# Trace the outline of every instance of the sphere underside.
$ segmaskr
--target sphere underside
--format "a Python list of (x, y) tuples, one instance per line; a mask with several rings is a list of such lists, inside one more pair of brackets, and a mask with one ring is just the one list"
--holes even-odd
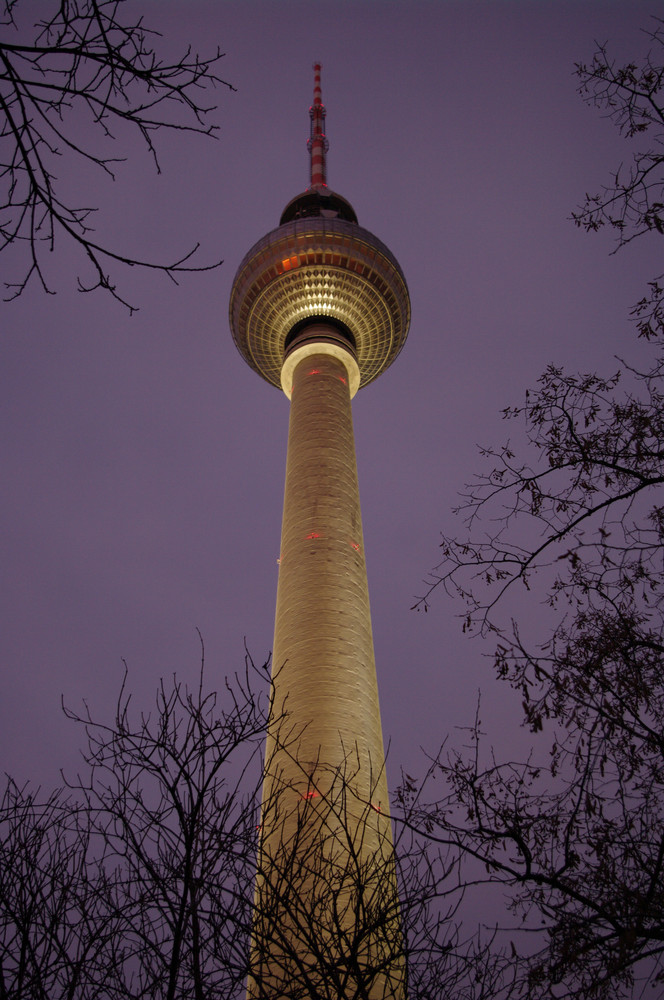
[(406, 338), (410, 316), (410, 304), (406, 283), (396, 259), (375, 236), (355, 223), (343, 220), (312, 217), (289, 222), (272, 231), (252, 247), (240, 265), (233, 284), (230, 303), (230, 323), (235, 343), (248, 364), (270, 383), (279, 387), (286, 337), (294, 325), (309, 318), (329, 317), (348, 326), (354, 338), (362, 386), (374, 379), (396, 358)]

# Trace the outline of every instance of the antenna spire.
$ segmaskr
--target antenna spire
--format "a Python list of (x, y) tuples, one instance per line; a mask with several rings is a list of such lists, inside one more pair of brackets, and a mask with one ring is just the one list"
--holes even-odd
[(311, 158), (311, 181), (310, 190), (318, 190), (327, 189), (326, 174), (326, 156), (329, 146), (329, 142), (325, 134), (325, 121), (326, 111), (321, 99), (321, 66), (318, 62), (313, 64), (314, 74), (314, 100), (309, 112), (311, 122), (310, 129), (310, 136), (307, 145)]

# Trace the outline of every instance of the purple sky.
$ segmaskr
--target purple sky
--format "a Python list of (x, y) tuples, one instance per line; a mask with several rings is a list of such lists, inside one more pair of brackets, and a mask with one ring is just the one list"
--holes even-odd
[[(109, 244), (163, 260), (200, 239), (204, 259), (225, 258), (221, 270), (185, 279), (177, 289), (159, 275), (135, 271), (122, 276), (125, 292), (141, 306), (133, 318), (108, 298), (74, 291), (78, 262), (64, 249), (49, 266), (58, 295), (46, 297), (35, 287), (3, 310), (0, 371), (2, 408), (3, 622), (1, 633), (0, 761), (16, 778), (56, 783), (59, 767), (73, 768), (82, 734), (60, 716), (60, 696), (75, 708), (86, 698), (95, 714), (109, 718), (127, 659), (136, 707), (150, 707), (160, 675), (195, 679), (200, 661), (196, 626), (204, 636), (210, 685), (243, 665), (243, 640), (260, 663), (271, 649), (288, 417), (288, 400), (249, 370), (232, 344), (226, 315), (236, 266), (253, 242), (277, 225), (283, 205), (308, 184), (307, 134), (315, 58), (321, 61), (329, 143), (328, 182), (354, 205), (360, 222), (389, 246), (405, 271), (412, 299), (412, 326), (405, 348), (391, 370), (355, 398), (354, 415), (384, 736), (392, 741), (391, 772), (402, 762), (416, 769), (421, 744), (433, 750), (449, 732), (472, 721), (478, 686), (485, 692), (485, 721), (500, 746), (501, 730), (519, 720), (517, 699), (495, 681), (481, 643), (462, 638), (457, 606), (440, 596), (428, 616), (408, 611), (427, 569), (437, 561), (439, 531), (454, 531), (456, 493), (480, 464), (475, 445), (501, 442), (510, 430), (499, 421), (500, 408), (519, 401), (547, 363), (609, 371), (616, 352), (638, 361), (646, 352), (625, 317), (657, 270), (652, 243), (643, 240), (612, 258), (610, 235), (584, 236), (567, 219), (587, 190), (596, 191), (630, 152), (610, 124), (576, 95), (573, 61), (591, 59), (594, 40), (607, 41), (619, 56), (642, 56), (651, 4), (628, 2), (318, 2), (154, 0), (144, 3), (146, 23), (164, 32), (168, 49), (221, 47), (227, 54), (221, 72), (239, 92), (218, 91), (219, 142), (171, 135), (161, 142), (163, 174), (156, 177), (146, 152), (138, 149), (110, 187), (95, 177), (62, 175), (84, 201), (99, 204), (98, 229)], [(18, 263), (3, 255), (3, 277), (10, 280)]]

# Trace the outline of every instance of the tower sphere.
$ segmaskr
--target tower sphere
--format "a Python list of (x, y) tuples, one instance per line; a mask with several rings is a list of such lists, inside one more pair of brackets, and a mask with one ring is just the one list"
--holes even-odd
[(280, 226), (267, 234), (249, 250), (239, 267), (233, 283), (229, 312), (234, 342), (247, 363), (271, 384), (280, 387), (283, 362), (295, 335), (299, 336), (308, 322), (331, 320), (355, 355), (360, 371), (360, 387), (372, 381), (394, 361), (406, 338), (410, 319), (410, 301), (405, 279), (396, 258), (378, 238), (358, 224), (353, 209), (345, 199), (321, 185), (298, 196), (285, 207)]

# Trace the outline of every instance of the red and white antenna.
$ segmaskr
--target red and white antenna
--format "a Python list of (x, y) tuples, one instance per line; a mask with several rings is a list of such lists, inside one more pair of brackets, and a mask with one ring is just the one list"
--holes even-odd
[(309, 111), (311, 123), (310, 130), (310, 136), (307, 145), (311, 158), (311, 190), (327, 189), (326, 176), (326, 156), (329, 146), (329, 142), (325, 134), (325, 121), (326, 111), (321, 99), (321, 63), (314, 63), (314, 102)]

